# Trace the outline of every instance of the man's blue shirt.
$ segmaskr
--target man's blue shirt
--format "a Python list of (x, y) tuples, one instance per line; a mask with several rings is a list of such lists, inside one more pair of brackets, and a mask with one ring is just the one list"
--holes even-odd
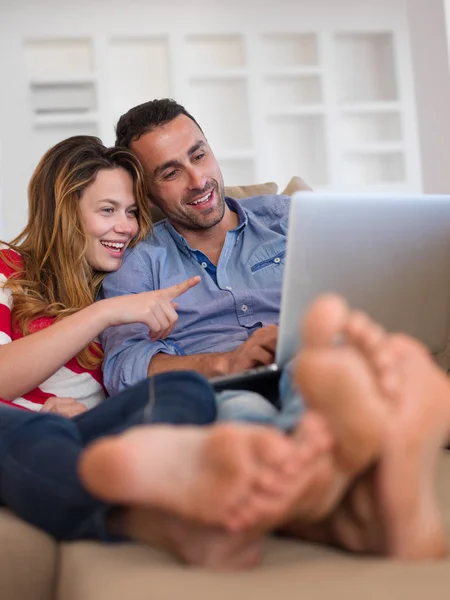
[(227, 233), (217, 267), (199, 250), (191, 248), (185, 238), (166, 220), (157, 223), (151, 235), (126, 253), (121, 268), (116, 272), (109, 274), (104, 281), (101, 297), (107, 298), (120, 295), (162, 289), (196, 275), (201, 275), (201, 282), (177, 299), (179, 319), (169, 338), (152, 342), (149, 337), (148, 327), (139, 323), (108, 328), (101, 336), (105, 357), (103, 366), (105, 385), (111, 395), (146, 378), (151, 357), (160, 352), (178, 356), (234, 350), (257, 329), (278, 322), (280, 303), (290, 197), (267, 195), (248, 198), (238, 201), (226, 197), (227, 205), (239, 215), (239, 226)]

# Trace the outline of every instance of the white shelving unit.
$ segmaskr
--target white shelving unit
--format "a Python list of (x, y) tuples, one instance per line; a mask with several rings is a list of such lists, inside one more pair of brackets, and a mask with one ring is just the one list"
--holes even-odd
[(323, 83), (324, 72), (321, 60), (318, 34), (309, 32), (303, 33), (273, 34), (268, 33), (261, 36), (259, 50), (264, 59), (261, 71), (261, 96), (266, 99), (263, 127), (266, 131), (266, 145), (269, 158), (266, 168), (269, 173), (268, 179), (274, 179), (283, 187), (295, 173), (305, 178), (312, 187), (327, 187), (330, 181), (326, 135), (326, 114), (324, 102)]
[(24, 40), (23, 50), (28, 76), (29, 105), (31, 114), (33, 156), (36, 162), (48, 147), (67, 136), (82, 133), (100, 135), (108, 145), (114, 143), (114, 126), (119, 116), (132, 106), (156, 97), (175, 96), (199, 121), (220, 163), (226, 185), (247, 184), (260, 180), (275, 180), (281, 189), (293, 175), (300, 175), (315, 189), (359, 190), (388, 189), (408, 190), (412, 185), (407, 178), (411, 149), (407, 147), (404, 116), (407, 99), (398, 76), (395, 31), (337, 31), (273, 32), (261, 30), (253, 33), (161, 35), (138, 37), (105, 36), (101, 38), (61, 38)]
[(92, 42), (89, 38), (77, 38), (75, 39), (33, 39), (25, 41), (23, 49), (29, 84), (29, 101), (32, 131), (30, 138), (31, 159), (34, 166), (49, 147), (61, 140), (72, 135), (85, 134), (99, 135), (98, 125), (97, 76), (94, 69)]
[(393, 32), (378, 32), (360, 33), (348, 32), (335, 35), (336, 69), (338, 75), (337, 94), (339, 110), (339, 128), (343, 142), (342, 147), (343, 181), (347, 187), (352, 188), (390, 186), (407, 187), (406, 172), (406, 157), (407, 149), (404, 143), (402, 114), (403, 108), (400, 94)]
[(253, 181), (255, 173), (254, 166), (256, 157), (250, 119), (249, 84), (249, 72), (244, 35), (234, 34), (232, 35), (189, 35), (184, 38), (185, 52), (185, 95), (187, 108), (199, 121), (217, 157), (222, 169), (225, 182), (230, 185)]

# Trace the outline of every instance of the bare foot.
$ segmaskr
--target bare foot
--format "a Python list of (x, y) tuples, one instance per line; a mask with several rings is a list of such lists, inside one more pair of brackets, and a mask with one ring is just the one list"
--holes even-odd
[(134, 541), (142, 542), (169, 552), (188, 565), (205, 567), (217, 569), (247, 569), (257, 566), (261, 560), (261, 534), (257, 531), (238, 533), (229, 533), (223, 529), (191, 522), (174, 515), (158, 510), (135, 507), (122, 509), (115, 513), (110, 524), (110, 533), (128, 538)]
[(354, 314), (349, 317), (347, 335), (351, 345), (363, 353), (376, 378), (386, 404), (390, 404), (391, 410), (383, 440), (383, 448), (380, 459), (373, 468), (364, 473), (350, 488), (338, 508), (320, 523), (293, 522), (286, 528), (288, 533), (318, 542), (334, 544), (354, 552), (379, 553), (402, 559), (432, 559), (444, 556), (447, 552), (444, 529), (437, 502), (434, 483), (437, 457), (441, 448), (447, 443), (450, 427), (450, 383), (447, 377), (432, 361), (426, 348), (414, 340), (402, 335), (388, 336), (364, 314)]
[(205, 428), (158, 426), (138, 426), (121, 435), (102, 438), (86, 449), (80, 461), (79, 470), (82, 481), (92, 494), (111, 503), (161, 509), (201, 523), (224, 527), (232, 531), (239, 531), (269, 519), (273, 519), (289, 505), (307, 482), (308, 464), (311, 460), (311, 452), (279, 432), (263, 426), (231, 425), (226, 424)]
[(314, 303), (306, 316), (304, 326), (305, 347), (296, 360), (294, 378), (309, 409), (319, 413), (326, 421), (335, 441), (333, 452), (334, 462), (334, 478), (328, 494), (324, 495), (322, 504), (317, 503), (311, 519), (322, 519), (341, 499), (351, 481), (376, 462), (380, 455), (391, 407), (386, 401), (365, 355), (351, 344), (335, 342), (345, 342), (346, 328), (352, 314), (341, 299), (334, 296), (325, 296)]
[(402, 335), (392, 336), (373, 353), (373, 363), (379, 374), (380, 384), (385, 393), (396, 404), (395, 417), (391, 420), (377, 474), (380, 500), (386, 522), (388, 554), (405, 559), (437, 558), (445, 555), (447, 551), (444, 529), (437, 501), (434, 482), (436, 473), (436, 464), (441, 448), (446, 445), (450, 430), (450, 383), (447, 377), (432, 361), (427, 349), (414, 340)]
[(310, 454), (308, 469), (304, 469), (302, 473), (302, 484), (291, 507), (282, 517), (278, 524), (300, 519), (317, 520), (323, 517), (324, 505), (323, 497), (328, 497), (330, 489), (333, 485), (335, 474), (335, 466), (333, 454), (334, 440), (327, 423), (323, 417), (317, 412), (311, 410), (306, 413), (293, 433), (294, 437), (304, 450)]

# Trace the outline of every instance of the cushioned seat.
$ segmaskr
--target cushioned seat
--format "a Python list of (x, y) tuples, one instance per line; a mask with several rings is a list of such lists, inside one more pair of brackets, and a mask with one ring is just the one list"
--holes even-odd
[[(248, 572), (214, 572), (182, 566), (169, 556), (146, 547), (131, 544), (111, 546), (94, 543), (63, 544), (61, 552), (58, 598), (62, 600), (122, 600), (127, 597), (136, 600), (162, 600), (179, 598), (185, 600), (273, 600), (277, 598), (300, 598), (310, 600), (336, 598), (348, 600), (419, 600), (444, 599), (450, 597), (450, 559), (429, 563), (404, 563), (378, 558), (354, 557), (333, 549), (300, 543), (294, 540), (271, 539), (266, 542), (266, 553), (263, 566)], [(439, 476), (439, 493), (444, 504), (447, 529), (450, 534), (450, 455), (446, 454), (440, 463)]]
[(0, 508), (0, 600), (44, 600), (52, 598), (56, 580), (56, 568), (58, 557), (58, 546), (54, 540), (44, 533), (30, 526), (17, 518), (4, 508)]

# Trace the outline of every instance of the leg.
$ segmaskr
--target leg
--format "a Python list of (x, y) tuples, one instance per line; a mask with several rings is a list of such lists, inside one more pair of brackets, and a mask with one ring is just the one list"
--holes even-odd
[(280, 378), (279, 385), (280, 410), (277, 414), (275, 423), (277, 427), (283, 431), (290, 432), (294, 431), (305, 413), (306, 407), (303, 399), (294, 383), (292, 375), (294, 367), (293, 360), (284, 368)]
[(261, 534), (245, 533), (235, 536), (227, 533), (223, 530), (192, 524), (176, 516), (140, 508), (111, 508), (89, 494), (81, 485), (77, 475), (77, 467), (83, 446), (78, 430), (73, 422), (57, 415), (26, 412), (10, 406), (0, 406), (0, 501), (25, 520), (46, 531), (60, 540), (95, 539), (106, 541), (113, 536), (148, 543), (172, 552), (187, 563), (206, 566), (242, 568), (252, 566), (258, 559)]
[(46, 531), (58, 539), (71, 539), (81, 537), (104, 539), (107, 535), (104, 525), (104, 516), (108, 508), (105, 504), (91, 496), (81, 485), (77, 476), (77, 466), (83, 445), (78, 429), (72, 421), (56, 415), (34, 413), (3, 405), (0, 408), (0, 479), (1, 501), (23, 519)]
[(217, 410), (217, 421), (232, 421), (273, 425), (276, 420), (279, 411), (266, 399), (258, 393), (247, 390), (226, 390), (216, 394)]
[(108, 398), (100, 405), (75, 418), (75, 422), (85, 443), (92, 441), (106, 434), (120, 433), (132, 426), (142, 424), (205, 425), (215, 422), (216, 416), (215, 396), (214, 391), (206, 379), (197, 373), (188, 371), (180, 371), (160, 374), (145, 380), (118, 394)]

